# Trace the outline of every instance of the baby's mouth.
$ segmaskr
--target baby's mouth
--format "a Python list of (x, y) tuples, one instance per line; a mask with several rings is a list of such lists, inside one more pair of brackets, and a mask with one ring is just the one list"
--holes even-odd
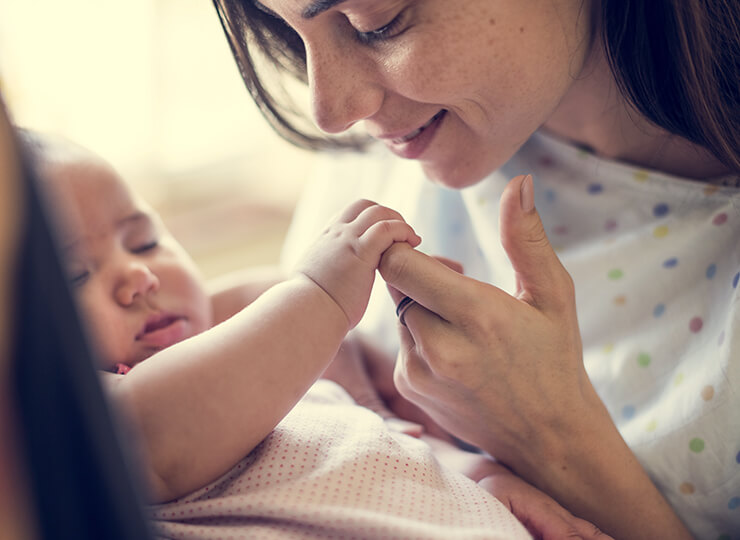
[(177, 316), (168, 314), (151, 317), (148, 319), (143, 329), (137, 334), (136, 339), (138, 340), (147, 335), (158, 331), (169, 326), (181, 318)]
[(189, 336), (189, 327), (187, 323), (187, 319), (183, 316), (170, 313), (159, 313), (149, 317), (139, 333), (135, 336), (135, 340), (144, 346), (156, 350), (161, 350), (183, 340)]

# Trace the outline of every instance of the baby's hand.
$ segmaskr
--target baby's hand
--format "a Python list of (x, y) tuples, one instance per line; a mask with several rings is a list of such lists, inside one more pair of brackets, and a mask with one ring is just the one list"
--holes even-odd
[(421, 239), (396, 211), (367, 200), (359, 200), (349, 206), (331, 223), (298, 264), (296, 270), (306, 275), (327, 293), (345, 313), (351, 328), (357, 324), (366, 309), (378, 265), (383, 252), (396, 242), (407, 242), (413, 247), (419, 246)]

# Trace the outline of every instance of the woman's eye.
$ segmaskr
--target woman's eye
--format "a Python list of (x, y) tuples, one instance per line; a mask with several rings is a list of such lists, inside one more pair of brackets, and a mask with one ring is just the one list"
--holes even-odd
[(157, 240), (141, 245), (134, 247), (131, 251), (135, 254), (145, 253), (146, 252), (155, 249), (159, 245)]
[(368, 45), (380, 41), (391, 39), (399, 34), (399, 27), (402, 22), (402, 13), (399, 13), (392, 21), (381, 27), (371, 31), (365, 32), (357, 31), (358, 40), (362, 43)]

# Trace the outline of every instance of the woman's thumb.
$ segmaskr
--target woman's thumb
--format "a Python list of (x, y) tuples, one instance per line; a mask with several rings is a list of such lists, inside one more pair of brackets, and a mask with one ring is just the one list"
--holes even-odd
[(534, 203), (534, 188), (531, 174), (513, 178), (506, 187), (500, 201), (500, 221), (501, 241), (515, 272), (519, 297), (537, 307), (544, 308), (555, 302), (557, 307), (562, 307), (562, 300), (571, 303), (573, 299), (573, 287), (571, 278), (559, 260), (548, 239), (543, 225)]

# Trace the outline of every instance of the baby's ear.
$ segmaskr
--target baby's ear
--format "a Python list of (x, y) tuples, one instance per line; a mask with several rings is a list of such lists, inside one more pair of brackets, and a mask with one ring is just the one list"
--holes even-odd
[(464, 275), (464, 269), (462, 264), (457, 261), (441, 256), (433, 256), (433, 258), (444, 264), (444, 265), (457, 272)]

